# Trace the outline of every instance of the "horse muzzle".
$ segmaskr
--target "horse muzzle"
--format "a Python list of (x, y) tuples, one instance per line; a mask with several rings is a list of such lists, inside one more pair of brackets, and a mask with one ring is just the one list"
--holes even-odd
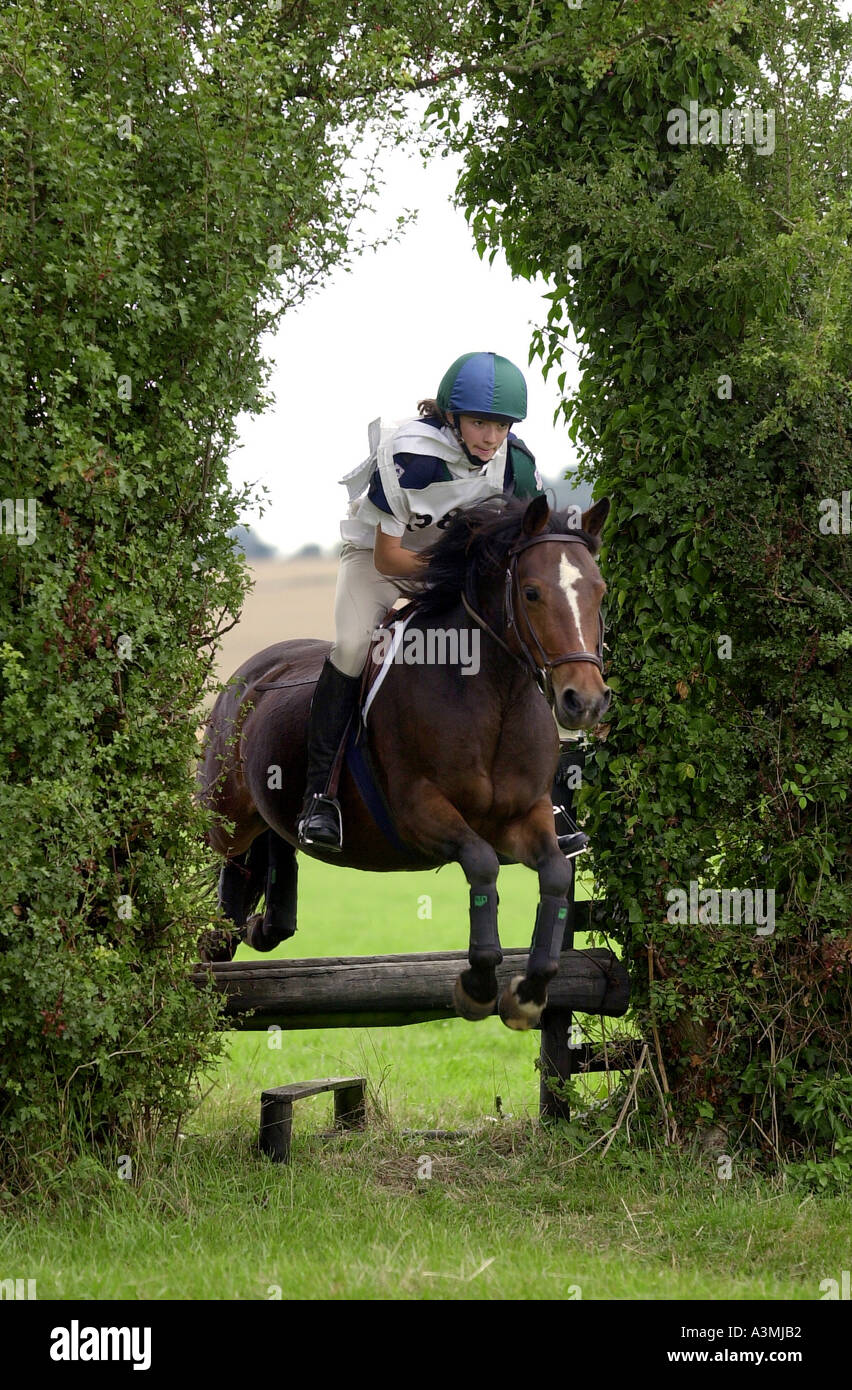
[(601, 690), (588, 692), (568, 683), (561, 691), (554, 690), (554, 712), (558, 723), (567, 729), (589, 729), (600, 723), (611, 705), (612, 693), (607, 685), (602, 685)]

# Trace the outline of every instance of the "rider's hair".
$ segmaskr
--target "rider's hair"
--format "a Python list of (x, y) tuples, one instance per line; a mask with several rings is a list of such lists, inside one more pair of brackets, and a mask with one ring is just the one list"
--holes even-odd
[(417, 406), (419, 414), (421, 418), (432, 416), (437, 416), (445, 426), (448, 422), (445, 412), (438, 405), (436, 400), (431, 398), (426, 398), (419, 401)]

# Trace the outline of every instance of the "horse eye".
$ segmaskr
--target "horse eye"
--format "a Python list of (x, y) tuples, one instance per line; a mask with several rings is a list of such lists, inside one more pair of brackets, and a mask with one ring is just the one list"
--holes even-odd
[(528, 585), (529, 586), (525, 586), (524, 593), (525, 598), (531, 601), (537, 601), (540, 597), (540, 592), (537, 587)]

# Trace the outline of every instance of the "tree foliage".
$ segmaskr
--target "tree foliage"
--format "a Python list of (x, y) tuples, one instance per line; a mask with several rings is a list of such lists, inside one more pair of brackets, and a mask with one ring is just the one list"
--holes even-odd
[[(514, 273), (549, 278), (551, 309), (534, 336), (531, 358), (562, 374), (576, 334), (582, 379), (562, 407), (598, 495), (614, 498), (613, 524), (605, 551), (615, 711), (596, 747), (594, 778), (581, 793), (610, 917), (632, 961), (634, 997), (680, 1129), (711, 1120), (767, 1153), (847, 1156), (852, 1106), (849, 1041), (852, 904), (849, 792), (852, 538), (849, 533), (852, 325), (849, 177), (851, 29), (826, 0), (588, 3), (522, 2), (484, 5), (473, 114), (465, 120), (451, 100), (436, 95), (431, 112), (466, 163), (458, 192), (483, 255), (502, 248)], [(775, 893), (775, 928), (713, 921), (712, 898), (701, 897), (703, 920), (677, 921), (673, 894), (750, 888)], [(693, 103), (697, 119), (711, 107), (720, 118), (719, 137), (672, 143), (673, 112)], [(765, 140), (760, 141), (722, 137), (723, 111), (763, 113)], [(772, 150), (765, 116), (774, 113)]]
[(376, 189), (375, 156), (383, 140), (400, 138), (408, 120), (399, 101), (427, 60), (440, 19), (435, 5), (381, 4), (326, 0), (176, 5), (144, 0), (34, 0), (0, 14), (0, 353), (2, 533), (0, 537), (0, 754), (8, 771), (0, 793), (0, 1120), (7, 1166), (36, 1152), (68, 1154), (93, 1137), (151, 1131), (186, 1107), (195, 1075), (213, 1054), (213, 1006), (186, 982), (199, 931), (210, 921), (209, 874), (197, 872), (203, 817), (192, 802), (196, 729), (218, 638), (238, 614), (249, 580), (230, 538), (245, 499), (230, 489), (226, 464), (239, 412), (262, 409), (267, 372), (259, 344), (282, 315), (363, 245), (357, 217)]

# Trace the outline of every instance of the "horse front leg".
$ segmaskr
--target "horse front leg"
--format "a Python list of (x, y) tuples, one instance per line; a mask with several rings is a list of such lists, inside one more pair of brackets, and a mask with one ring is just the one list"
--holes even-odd
[(469, 920), (470, 926), (468, 958), (470, 966), (457, 977), (454, 988), (454, 1003), (457, 1014), (469, 1021), (479, 1021), (493, 1014), (499, 996), (496, 968), (503, 960), (498, 931), (498, 895), (496, 881), (499, 865), (496, 854), (483, 840), (463, 846), (458, 858), (470, 886)]
[(463, 870), (470, 889), (468, 968), (457, 977), (454, 988), (454, 1003), (457, 1013), (468, 1021), (479, 1021), (494, 1013), (498, 995), (497, 968), (503, 958), (499, 940), (497, 914), (498, 906), (497, 879), (499, 863), (495, 850), (475, 833), (452, 804), (433, 784), (421, 782), (409, 789), (405, 812), (399, 823), (401, 833), (424, 852), (449, 861), (458, 860)]
[(547, 1002), (547, 986), (558, 970), (567, 916), (567, 899), (573, 872), (573, 862), (565, 859), (557, 844), (551, 799), (546, 795), (523, 820), (513, 823), (501, 838), (497, 848), (538, 871), (540, 895), (531, 947), (525, 975), (515, 975), (501, 993), (498, 1007), (501, 1019), (509, 1028), (527, 1030), (537, 1026)]

